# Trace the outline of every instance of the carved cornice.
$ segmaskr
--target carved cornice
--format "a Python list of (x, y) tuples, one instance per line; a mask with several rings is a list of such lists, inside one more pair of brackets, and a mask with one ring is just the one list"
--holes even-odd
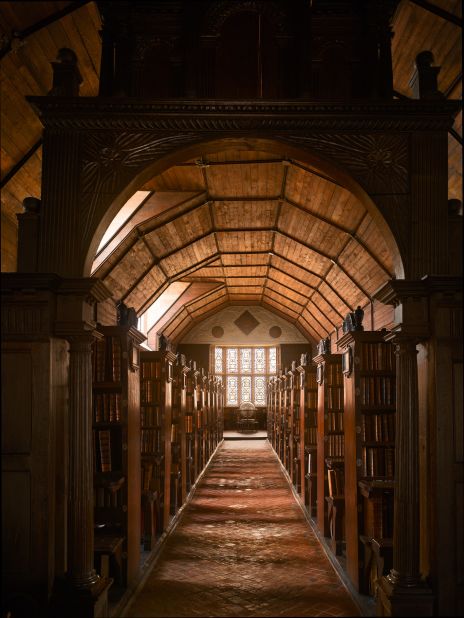
[(331, 103), (286, 101), (220, 101), (209, 100), (195, 101), (164, 101), (156, 102), (139, 99), (107, 99), (92, 97), (63, 98), (59, 97), (34, 97), (26, 97), (37, 112), (45, 127), (70, 130), (100, 129), (151, 130), (172, 132), (192, 131), (198, 134), (206, 132), (239, 132), (252, 130), (262, 132), (305, 130), (352, 131), (387, 130), (447, 130), (452, 126), (454, 118), (461, 108), (461, 102), (454, 100), (407, 100), (384, 102)]
[(417, 299), (426, 296), (427, 292), (423, 281), (419, 280), (415, 280), (411, 281), (407, 280), (390, 280), (373, 294), (373, 298), (377, 300), (383, 304), (397, 306), (403, 302), (408, 298), (415, 298)]
[(439, 294), (452, 295), (462, 292), (463, 283), (462, 278), (451, 276), (431, 276), (427, 275), (420, 280), (390, 280), (373, 294), (373, 298), (384, 304), (397, 306), (409, 299), (415, 299), (426, 298), (434, 294)]
[(63, 279), (59, 289), (60, 294), (82, 297), (90, 304), (97, 302), (101, 302), (111, 297), (112, 293), (100, 279), (94, 278), (76, 278), (72, 279)]

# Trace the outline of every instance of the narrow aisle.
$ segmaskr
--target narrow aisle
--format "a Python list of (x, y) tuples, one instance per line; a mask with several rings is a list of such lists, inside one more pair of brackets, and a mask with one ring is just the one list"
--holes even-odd
[(132, 618), (202, 616), (206, 617), (301, 616), (358, 616), (359, 612), (329, 561), (296, 502), (267, 440), (251, 441), (225, 441), (212, 461), (175, 531), (167, 541), (161, 556), (140, 592), (124, 615)]

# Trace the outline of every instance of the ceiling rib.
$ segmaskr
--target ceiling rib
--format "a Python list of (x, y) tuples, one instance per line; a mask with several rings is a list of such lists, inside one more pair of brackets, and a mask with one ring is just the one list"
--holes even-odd
[[(282, 178), (280, 193), (280, 198), (277, 205), (275, 218), (273, 230), (277, 229), (282, 207), (282, 201), (284, 198), (286, 191), (286, 185), (288, 173), (288, 162), (284, 162)], [(261, 300), (263, 300), (267, 286), (267, 280), (269, 276), (269, 272), (271, 260), (271, 256), (268, 261), (267, 268), (266, 277), (262, 289)], [(271, 242), (271, 255), (274, 250), (275, 244), (275, 234), (273, 234)]]
[(20, 170), (24, 165), (42, 145), (44, 139), (40, 138), (27, 152), (21, 159), (20, 161), (16, 163), (4, 177), (0, 183), (0, 188), (3, 188)]
[[(160, 215), (156, 215), (147, 219), (131, 230), (127, 237), (123, 240), (128, 240), (131, 234), (134, 240), (126, 247), (119, 257), (120, 262), (134, 246), (142, 236), (149, 234), (157, 230), (183, 216), (191, 213), (196, 209), (206, 205), (208, 203), (206, 199), (205, 201), (187, 208), (180, 213), (158, 224), (147, 230), (139, 230), (139, 227), (144, 226), (150, 221), (159, 218)], [(195, 195), (186, 199), (171, 207), (162, 213), (160, 214), (164, 214), (175, 208), (179, 208), (184, 204), (196, 199), (206, 192), (202, 191)], [(118, 249), (116, 247), (102, 262), (92, 275), (104, 278), (114, 268), (112, 267), (103, 275), (98, 275), (99, 270), (103, 267), (111, 255)]]
[[(137, 311), (137, 314), (140, 315), (150, 305), (155, 301), (157, 296), (161, 293), (163, 286), (169, 285), (169, 283), (177, 281), (185, 275), (181, 274), (185, 271), (181, 271), (177, 275), (170, 280), (165, 281), (152, 295), (150, 295)], [(197, 264), (191, 272), (193, 272), (214, 261), (217, 257), (209, 256)], [(189, 267), (185, 270), (191, 269), (193, 267)]]
[(351, 238), (347, 239), (349, 240), (335, 258), (333, 258), (328, 254), (324, 253), (320, 250), (311, 245), (300, 240), (296, 237), (280, 230), (276, 230), (275, 233), (283, 236), (311, 250), (325, 258), (331, 261), (333, 265), (337, 266), (354, 285), (369, 299), (371, 298), (371, 295), (350, 275), (346, 271), (338, 262), (339, 257), (346, 247)]
[[(296, 281), (317, 292), (317, 288), (307, 283), (293, 275), (292, 275), (272, 264), (272, 268), (282, 273), (287, 277), (292, 278)], [(341, 319), (344, 319), (344, 316), (329, 302), (327, 298), (324, 297), (324, 299), (334, 312), (338, 314)], [(278, 281), (271, 277), (269, 278), (277, 282)], [(282, 282), (281, 285), (285, 285)]]
[(427, 11), (428, 11), (462, 28), (463, 24), (463, 20), (457, 16), (434, 4), (425, 0), (409, 0), (411, 3), (416, 5)]
[(292, 165), (301, 169), (316, 176), (329, 182), (337, 186), (342, 188), (346, 188), (341, 184), (337, 182), (332, 178), (321, 173), (321, 172), (317, 171), (310, 167), (304, 165), (292, 159), (290, 161)]
[[(322, 221), (328, 225), (348, 235), (364, 249), (390, 279), (393, 275), (382, 263), (375, 255), (356, 234), (355, 232), (343, 227), (339, 224), (334, 222), (319, 214), (307, 209), (287, 198), (285, 198), (285, 202), (286, 202), (293, 207)], [(364, 214), (363, 219), (366, 218)]]
[[(318, 284), (316, 291), (320, 293), (319, 289), (323, 280), (326, 285), (329, 285), (327, 279), (328, 276), (333, 266), (336, 265), (344, 272), (342, 268), (336, 263), (339, 257), (343, 252), (346, 248), (351, 239), (348, 240), (338, 253), (336, 260), (331, 260), (332, 263), (323, 277), (321, 283)], [(361, 225), (367, 215), (367, 211), (358, 224), (357, 229), (356, 227), (355, 233), (357, 232)], [(369, 300), (371, 296), (365, 293), (362, 289), (357, 286)], [(308, 303), (310, 302), (314, 292), (313, 292), (308, 299)], [(350, 311), (354, 311), (353, 310), (350, 306)], [(331, 285), (331, 289), (333, 289)]]
[(11, 44), (13, 39), (18, 39), (21, 41), (45, 27), (62, 18), (89, 3), (90, 0), (83, 0), (85, 1), (72, 2), (64, 8), (50, 15), (19, 32), (13, 31), (10, 38), (0, 52), (0, 60), (12, 50), (12, 46)]
[[(316, 272), (309, 269), (301, 264), (298, 263), (281, 254), (274, 250), (273, 253), (278, 258), (288, 262), (288, 263), (298, 267), (312, 275), (313, 275), (321, 279), (321, 283), (324, 282), (331, 290), (350, 311), (354, 311), (353, 306), (346, 301), (329, 282), (323, 280), (320, 274)], [(243, 254), (248, 255), (259, 255), (269, 254), (270, 252), (266, 250), (251, 250), (249, 251), (223, 251), (222, 254), (225, 255), (239, 255)]]
[(222, 161), (214, 161), (208, 160), (204, 157), (201, 158), (203, 159), (200, 163), (194, 162), (187, 162), (178, 164), (174, 167), (202, 167), (200, 168), (209, 167), (235, 165), (264, 164), (277, 163), (281, 163), (285, 160), (283, 158), (269, 159), (234, 160)]

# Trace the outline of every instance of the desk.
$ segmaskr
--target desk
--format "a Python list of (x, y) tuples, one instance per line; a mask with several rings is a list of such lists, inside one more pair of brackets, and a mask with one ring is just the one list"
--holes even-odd
[(240, 432), (245, 432), (249, 431), (252, 432), (257, 431), (258, 426), (258, 422), (257, 419), (253, 418), (240, 418), (237, 423), (238, 428), (236, 429)]

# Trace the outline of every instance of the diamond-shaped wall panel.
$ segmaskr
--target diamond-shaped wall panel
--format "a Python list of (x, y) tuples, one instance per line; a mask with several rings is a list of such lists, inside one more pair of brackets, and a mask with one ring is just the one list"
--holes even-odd
[(260, 323), (247, 309), (234, 321), (235, 325), (246, 335), (250, 334)]

